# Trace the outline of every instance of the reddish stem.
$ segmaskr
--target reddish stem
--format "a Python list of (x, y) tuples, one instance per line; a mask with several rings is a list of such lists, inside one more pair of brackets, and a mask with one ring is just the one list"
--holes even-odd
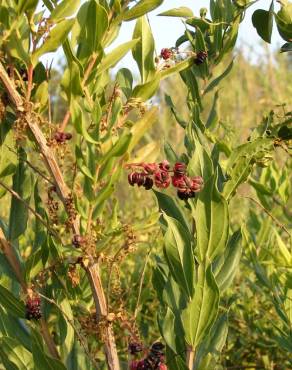
[(64, 132), (65, 129), (69, 121), (71, 114), (69, 110), (66, 113), (62, 122), (59, 129), (60, 132)]
[(28, 80), (27, 93), (26, 100), (29, 101), (31, 96), (31, 93), (33, 85), (33, 66), (34, 65), (30, 64), (27, 70), (28, 76)]

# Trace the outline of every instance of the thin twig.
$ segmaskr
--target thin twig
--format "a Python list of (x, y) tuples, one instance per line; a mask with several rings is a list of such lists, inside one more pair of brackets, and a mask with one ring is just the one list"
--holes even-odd
[(0, 182), (0, 186), (1, 186), (8, 191), (11, 195), (24, 204), (27, 209), (34, 214), (37, 219), (47, 228), (49, 232), (53, 235), (61, 242), (62, 242), (60, 237), (56, 231), (51, 228), (49, 224), (45, 221), (43, 219), (40, 214), (33, 209), (18, 193), (11, 189), (5, 184), (1, 181)]
[(140, 280), (139, 288), (138, 293), (137, 301), (134, 313), (134, 319), (136, 319), (138, 314), (140, 301), (143, 286), (146, 270), (146, 269), (151, 253), (151, 248), (150, 248), (146, 256), (144, 264), (141, 275)]
[(18, 159), (25, 163), (30, 167), (37, 173), (45, 180), (51, 184), (51, 185), (55, 185), (53, 181), (49, 179), (49, 178), (30, 162), (27, 160), (18, 156), (18, 153), (15, 151), (10, 147), (6, 145), (9, 151), (10, 151), (19, 157), (18, 158)]
[[(18, 281), (21, 286), (24, 293), (27, 294), (29, 289), (23, 277), (22, 269), (19, 261), (16, 256), (15, 251), (10, 241), (7, 240), (1, 227), (0, 228), (0, 246), (6, 258)], [(40, 321), (40, 326), (43, 337), (45, 342), (52, 357), (59, 359), (60, 357), (58, 351), (49, 331), (47, 325), (46, 321), (42, 317)]]
[(254, 198), (247, 196), (241, 196), (244, 198), (248, 199), (252, 201), (260, 207), (268, 216), (272, 218), (274, 222), (288, 234), (291, 239), (292, 235), (286, 227), (279, 221), (264, 207), (256, 200)]
[(69, 324), (70, 324), (78, 338), (80, 343), (84, 350), (86, 354), (94, 366), (98, 369), (98, 365), (95, 360), (91, 355), (88, 348), (86, 340), (80, 333), (80, 330), (75, 326), (74, 321), (75, 320), (70, 319), (68, 315), (63, 310), (59, 304), (52, 299), (38, 292), (38, 295), (50, 303), (56, 306), (65, 318)]
[(65, 129), (69, 121), (71, 114), (69, 110), (68, 109), (61, 124), (59, 130), (60, 132), (64, 132)]

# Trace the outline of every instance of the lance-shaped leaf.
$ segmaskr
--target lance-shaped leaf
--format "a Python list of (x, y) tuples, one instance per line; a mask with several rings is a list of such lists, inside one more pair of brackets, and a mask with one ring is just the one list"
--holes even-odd
[(96, 73), (96, 75), (100, 75), (103, 72), (115, 66), (132, 48), (136, 45), (139, 40), (140, 39), (135, 39), (128, 42), (122, 44), (117, 47), (103, 58), (100, 64)]
[(0, 358), (2, 359), (2, 363), (5, 365), (5, 369), (10, 370), (31, 370), (35, 369), (33, 362), (32, 354), (14, 338), (6, 336), (2, 336), (0, 340)]
[(242, 145), (234, 149), (228, 161), (226, 171), (229, 178), (224, 187), (223, 194), (228, 201), (236, 191), (239, 185), (245, 181), (248, 177), (252, 170), (253, 165), (256, 159), (263, 157), (273, 149), (273, 143), (271, 139), (263, 138), (258, 138), (251, 142)]
[(23, 302), (18, 299), (7, 289), (1, 285), (0, 286), (0, 304), (5, 308), (8, 313), (16, 317), (19, 317), (24, 318), (25, 308)]
[(211, 177), (213, 173), (213, 166), (212, 161), (208, 153), (204, 148), (199, 142), (198, 140), (194, 140), (195, 150), (189, 162), (188, 167), (188, 172), (190, 176), (201, 176), (206, 184), (208, 181)]
[[(10, 240), (17, 239), (26, 230), (28, 217), (28, 207), (21, 201), (12, 195), (11, 202), (9, 221), (9, 231), (8, 236)], [(26, 159), (26, 155), (21, 149), (20, 154), (20, 160), (15, 173), (13, 177), (13, 189), (22, 199), (28, 203), (31, 195), (31, 176), (28, 171), (28, 168), (24, 161), (22, 161)]]
[(188, 231), (189, 229), (187, 220), (183, 211), (174, 199), (174, 198), (164, 193), (154, 190), (154, 192), (157, 198), (159, 207), (165, 214), (179, 221), (181, 225), (187, 229)]
[(231, 284), (236, 273), (240, 260), (242, 251), (242, 247), (240, 242), (241, 238), (241, 230), (238, 230), (233, 234), (228, 243), (227, 248), (223, 255), (220, 259), (220, 266), (216, 272), (214, 272), (216, 279), (218, 285), (220, 289), (220, 292), (222, 292), (228, 288)]
[(152, 125), (156, 122), (157, 122), (158, 116), (158, 111), (157, 107), (153, 107), (143, 115), (143, 116), (139, 121), (134, 124), (130, 131), (133, 137), (128, 149), (128, 152), (131, 153), (131, 152), (136, 145), (141, 139), (144, 135), (147, 130), (149, 130)]
[(80, 4), (80, 0), (63, 0), (62, 2), (58, 4), (52, 12), (50, 18), (53, 22), (57, 22), (61, 20), (74, 14), (77, 10)]
[(159, 14), (159, 16), (180, 17), (187, 18), (191, 17), (195, 16), (194, 15), (191, 9), (187, 7), (177, 7), (179, 8), (174, 8), (166, 11)]
[(137, 63), (140, 72), (142, 84), (146, 82), (152, 78), (155, 72), (154, 57), (154, 40), (149, 23), (145, 15), (137, 20), (133, 35), (133, 39), (139, 39), (138, 43), (134, 47), (132, 51), (133, 57)]
[(191, 236), (188, 230), (184, 228), (182, 224), (177, 220), (168, 216), (164, 213), (163, 216), (167, 223), (167, 230), (164, 237), (165, 253), (171, 274), (189, 299), (193, 296), (194, 275), (194, 260), (192, 248), (192, 241)]
[(121, 13), (119, 17), (117, 17), (116, 21), (120, 22), (121, 21), (129, 21), (135, 19), (144, 15), (155, 9), (163, 3), (163, 0), (141, 0), (134, 6), (130, 9), (123, 13)]
[(215, 173), (205, 185), (198, 198), (196, 207), (193, 206), (192, 212), (196, 222), (197, 236), (197, 248), (198, 258), (200, 262), (206, 261), (212, 261), (225, 247), (228, 238), (229, 222), (228, 206), (226, 201), (217, 189), (216, 182), (217, 184), (217, 176)]
[(66, 368), (62, 362), (47, 355), (45, 352), (41, 336), (40, 335), (36, 330), (32, 330), (32, 350), (34, 362), (38, 367), (39, 369), (54, 370), (66, 370)]
[(183, 312), (182, 318), (185, 334), (186, 342), (194, 348), (198, 346), (206, 334), (208, 334), (209, 330), (216, 320), (219, 303), (219, 290), (214, 277), (210, 265), (205, 271), (205, 265), (203, 264), (199, 266), (198, 273), (198, 279), (194, 295), (187, 307)]
[(75, 20), (73, 19), (67, 19), (69, 20), (64, 20), (57, 24), (50, 32), (47, 38), (44, 42), (32, 55), (32, 62), (35, 66), (36, 65), (39, 58), (40, 57), (44, 54), (55, 50), (60, 46), (62, 45), (71, 29), (73, 25)]

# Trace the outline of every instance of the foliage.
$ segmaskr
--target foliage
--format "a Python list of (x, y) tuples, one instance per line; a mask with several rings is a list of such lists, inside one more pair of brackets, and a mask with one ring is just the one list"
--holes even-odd
[[(286, 69), (287, 53), (277, 57), (278, 72), (270, 60), (260, 70), (235, 52), (238, 31), (246, 10), (253, 1), (210, 0), (210, 19), (205, 8), (196, 17), (191, 9), (180, 7), (159, 15), (183, 18), (185, 31), (174, 46), (155, 58), (155, 45), (147, 15), (164, 1), (140, 1), (133, 4), (127, 0), (43, 1), (3, 0), (0, 9), (1, 56), (0, 77), (1, 152), (0, 157), (1, 216), (0, 223), (0, 364), (5, 368), (118, 369), (130, 366), (127, 349), (129, 343), (141, 341), (146, 348), (161, 337), (166, 345), (166, 364), (169, 369), (218, 369), (238, 366), (287, 369), (290, 365), (291, 339), (291, 196), (291, 107), (285, 105), (291, 95), (291, 70)], [(189, 176), (202, 176), (205, 188), (194, 198), (182, 200), (169, 190), (147, 192), (130, 188), (123, 180), (126, 163), (155, 163), (161, 155), (171, 163), (185, 163)], [(274, 19), (281, 36), (286, 42), (281, 51), (289, 51), (291, 42), (291, 4), (282, 2), (280, 10), (274, 14), (273, 1), (268, 11), (257, 9), (251, 19), (258, 33), (266, 42), (270, 42)], [(66, 58), (60, 70), (55, 71), (42, 63), (42, 56), (61, 47)], [(133, 20), (135, 27), (132, 39), (108, 51), (118, 34), (122, 23)], [(140, 73), (139, 82), (128, 68), (121, 68), (113, 76), (112, 69), (131, 51)], [(262, 101), (258, 104), (253, 97), (258, 95)], [(156, 104), (157, 100), (162, 108), (159, 114)], [(37, 321), (40, 308), (43, 317)]]

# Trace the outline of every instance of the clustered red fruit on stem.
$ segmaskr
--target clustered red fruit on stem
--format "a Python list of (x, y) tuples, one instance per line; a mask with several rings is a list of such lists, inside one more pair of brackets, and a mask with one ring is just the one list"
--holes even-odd
[(198, 65), (202, 64), (207, 58), (208, 57), (208, 53), (205, 51), (199, 51), (196, 56), (195, 60), (195, 64)]
[(26, 310), (25, 315), (26, 319), (31, 320), (38, 320), (42, 317), (41, 310), (41, 300), (39, 296), (35, 296), (33, 297), (29, 297), (26, 302)]
[(160, 56), (162, 59), (166, 60), (170, 59), (173, 55), (173, 53), (172, 49), (167, 48), (163, 48), (161, 51)]
[(59, 143), (63, 143), (72, 138), (72, 134), (71, 133), (67, 133), (59, 131), (57, 131), (54, 135), (54, 139)]
[[(167, 367), (165, 363), (164, 346), (161, 342), (155, 342), (151, 347), (146, 357), (142, 359), (138, 360), (132, 360), (130, 364), (130, 370), (153, 370), (158, 369), (163, 370), (167, 370)], [(131, 354), (136, 354), (137, 352), (132, 353), (131, 351), (134, 345), (135, 349), (137, 344), (138, 343), (131, 343), (129, 346), (129, 350)]]
[[(158, 188), (168, 188), (171, 183), (177, 190), (177, 196), (182, 200), (186, 200), (195, 197), (196, 193), (202, 190), (203, 184), (203, 180), (201, 176), (192, 177), (186, 176), (186, 164), (181, 162), (176, 163), (171, 171), (168, 161), (164, 161), (160, 163), (146, 163), (128, 164), (127, 168), (136, 168), (143, 169), (139, 172), (135, 171), (130, 173), (128, 176), (128, 181), (131, 186), (138, 185), (138, 187), (143, 186), (147, 190), (151, 190), (154, 184)], [(170, 174), (172, 172), (172, 177)]]

